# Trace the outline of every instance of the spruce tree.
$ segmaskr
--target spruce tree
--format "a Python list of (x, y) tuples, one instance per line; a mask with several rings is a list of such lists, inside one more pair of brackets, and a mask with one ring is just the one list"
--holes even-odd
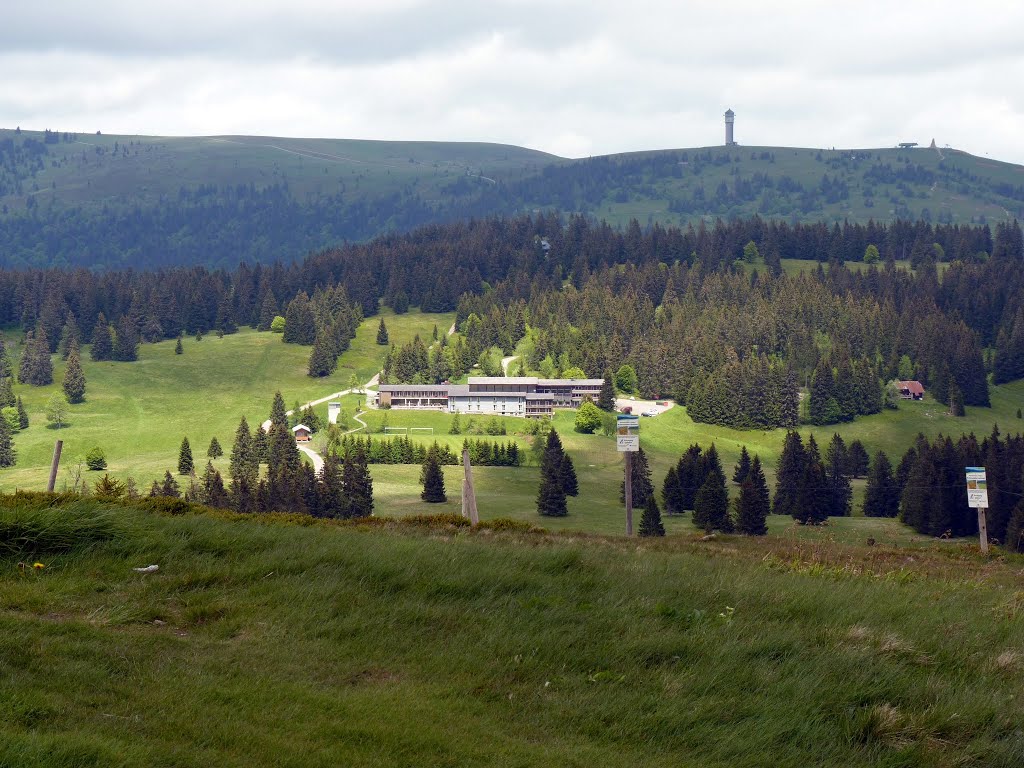
[(564, 516), (568, 515), (565, 490), (562, 477), (562, 466), (564, 454), (559, 436), (555, 430), (551, 429), (548, 433), (546, 444), (541, 461), (541, 480), (537, 499), (538, 513), (545, 516)]
[(5, 345), (2, 336), (0, 336), (0, 379), (8, 378), (12, 377), (13, 370), (9, 356)]
[[(648, 497), (654, 495), (654, 490), (651, 472), (646, 453), (642, 447), (631, 456), (631, 481), (632, 505), (634, 509), (642, 509), (646, 503)], [(620, 503), (625, 503), (625, 484), (624, 480), (620, 483), (619, 496)]]
[(385, 346), (389, 344), (389, 334), (382, 316), (380, 320), (376, 338), (376, 343), (379, 345)]
[(863, 514), (867, 517), (894, 517), (898, 514), (899, 502), (899, 490), (896, 484), (889, 459), (884, 452), (879, 451), (875, 456), (868, 474), (863, 505)]
[(604, 376), (597, 403), (598, 408), (609, 413), (615, 411), (615, 395), (613, 379), (610, 370), (606, 370)]
[(113, 355), (113, 344), (111, 336), (109, 324), (104, 314), (100, 312), (97, 318), (97, 321), (92, 334), (91, 341), (90, 356), (92, 360), (97, 361), (111, 360)]
[(182, 336), (179, 334), (177, 338), (174, 351), (177, 356), (183, 354)]
[(682, 505), (682, 490), (680, 484), (676, 466), (670, 466), (663, 483), (662, 492), (662, 498), (666, 513), (670, 515), (683, 513), (684, 509)]
[(268, 290), (263, 297), (257, 328), (257, 330), (262, 332), (269, 331), (274, 319), (278, 313), (278, 308), (272, 292)]
[(372, 515), (374, 505), (372, 479), (368, 469), (368, 463), (366, 453), (360, 447), (346, 455), (342, 472), (342, 486), (347, 505), (345, 517), (352, 518), (368, 517)]
[(732, 527), (728, 512), (728, 496), (724, 475), (719, 472), (710, 472), (696, 495), (694, 502), (693, 524), (709, 533), (715, 530), (730, 531)]
[(16, 404), (19, 422), (19, 429), (23, 430), (29, 428), (29, 417), (24, 405), (21, 397), (18, 396)]
[(122, 362), (132, 362), (137, 361), (139, 341), (138, 331), (136, 327), (128, 316), (122, 316), (117, 323), (116, 336), (113, 346), (112, 356), (114, 360)]
[(269, 448), (268, 435), (261, 424), (255, 433), (253, 440), (253, 447), (255, 462), (256, 464), (265, 463), (269, 460)]
[(13, 383), (11, 377), (0, 378), (0, 408), (7, 407), (11, 407), (15, 406), (16, 402), (15, 396), (13, 392)]
[(770, 511), (770, 497), (767, 482), (758, 456), (756, 454), (751, 463), (750, 471), (741, 485), (739, 498), (737, 504), (737, 514), (736, 527), (739, 532), (748, 535), (763, 535), (767, 533), (766, 519)]
[(1005, 547), (1010, 550), (1016, 552), (1024, 552), (1024, 499), (1015, 506), (1008, 523), (1005, 538)]
[(639, 535), (645, 537), (665, 536), (665, 529), (661, 517), (661, 513), (654, 495), (650, 493), (644, 506), (640, 520), (638, 530)]
[(168, 470), (165, 474), (163, 482), (160, 487), (160, 491), (159, 496), (180, 498), (180, 493), (179, 486), (177, 482)]
[(777, 472), (777, 484), (772, 506), (772, 513), (778, 515), (795, 516), (798, 494), (803, 477), (806, 458), (803, 443), (798, 433), (794, 431), (789, 431), (785, 438)]
[(80, 332), (77, 323), (73, 314), (69, 312), (62, 330), (58, 346), (58, 352), (63, 360), (67, 360), (70, 355), (72, 350), (78, 350), (80, 347)]
[(286, 343), (293, 343), (307, 345), (314, 343), (317, 329), (312, 305), (305, 291), (300, 291), (288, 305), (285, 316), (285, 325), (282, 340)]
[(231, 297), (226, 294), (219, 303), (215, 322), (215, 326), (223, 336), (236, 333), (238, 329), (234, 316), (234, 312)]
[(83, 402), (85, 398), (86, 382), (77, 347), (74, 347), (68, 356), (63, 385), (63, 389), (69, 403), (76, 404)]
[(447, 501), (444, 477), (438, 457), (438, 445), (436, 442), (427, 452), (426, 459), (422, 467), (420, 480), (423, 486), (421, 494), (421, 499), (429, 503), (441, 503)]
[(250, 492), (255, 488), (258, 474), (258, 462), (256, 458), (251, 434), (246, 420), (243, 415), (236, 430), (233, 446), (230, 458), (229, 472), (232, 479), (233, 486), (244, 478), (247, 482), (247, 487)]
[(329, 518), (340, 518), (345, 516), (347, 508), (342, 481), (342, 463), (337, 454), (331, 453), (324, 457), (324, 463), (321, 470), (318, 488), (319, 499), (317, 505), (317, 514)]
[(178, 474), (183, 475), (187, 475), (192, 473), (194, 469), (194, 462), (188, 438), (184, 436), (179, 451), (178, 466)]
[(279, 390), (275, 393), (270, 414), (270, 422), (271, 420), (270, 432), (279, 427), (288, 430), (289, 424), (286, 409), (283, 398)]
[(745, 445), (741, 449), (741, 453), (739, 461), (736, 465), (732, 479), (734, 483), (742, 484), (750, 472), (751, 462), (749, 454)]
[(11, 429), (6, 419), (0, 416), (0, 468), (10, 467), (15, 465), (16, 459), (16, 452), (12, 438)]
[(568, 453), (563, 452), (562, 460), (559, 470), (559, 475), (563, 490), (566, 496), (576, 497), (579, 493), (578, 481), (572, 460)]
[(337, 363), (337, 356), (333, 354), (329, 344), (325, 338), (324, 334), (318, 333), (315, 338), (311, 352), (308, 365), (308, 375), (311, 377), (325, 377), (331, 374), (335, 370)]
[(833, 494), (813, 434), (808, 439), (795, 507), (792, 513), (793, 518), (805, 524), (819, 524), (827, 520), (833, 505)]
[(856, 478), (865, 476), (868, 472), (870, 464), (870, 459), (866, 450), (860, 440), (854, 440), (849, 445), (847, 452), (847, 461), (846, 474)]
[(829, 494), (829, 510), (828, 515), (834, 517), (849, 516), (851, 512), (852, 491), (849, 480), (844, 473), (842, 464), (837, 462), (828, 464), (825, 471)]
[(212, 459), (215, 459), (223, 456), (223, 450), (216, 436), (213, 436), (211, 440), (207, 453), (207, 456)]
[(19, 368), (18, 379), (20, 383), (26, 383), (35, 386), (45, 386), (51, 384), (53, 380), (53, 371), (48, 342), (44, 331), (41, 327), (35, 332), (29, 332), (26, 336), (25, 346)]

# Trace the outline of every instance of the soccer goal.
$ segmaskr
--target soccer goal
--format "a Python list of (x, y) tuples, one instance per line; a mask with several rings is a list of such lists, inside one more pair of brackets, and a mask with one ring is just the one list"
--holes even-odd
[(384, 434), (408, 434), (409, 427), (394, 427), (388, 426), (384, 428)]
[(434, 427), (410, 427), (408, 432), (412, 433), (415, 432), (433, 435), (434, 431)]

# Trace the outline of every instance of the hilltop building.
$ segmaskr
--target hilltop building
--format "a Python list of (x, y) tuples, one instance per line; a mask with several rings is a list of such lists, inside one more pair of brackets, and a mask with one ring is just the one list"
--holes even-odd
[(495, 415), (529, 417), (552, 416), (555, 408), (577, 408), (587, 396), (597, 401), (604, 379), (544, 379), (533, 377), (480, 377), (469, 377), (467, 384), (432, 384), (428, 385), (408, 384), (380, 384), (377, 398), (377, 406), (388, 408), (437, 410), (453, 413), (476, 415)]
[(737, 144), (734, 138), (734, 125), (735, 113), (730, 109), (727, 110), (724, 114), (725, 122), (725, 146), (734, 146)]

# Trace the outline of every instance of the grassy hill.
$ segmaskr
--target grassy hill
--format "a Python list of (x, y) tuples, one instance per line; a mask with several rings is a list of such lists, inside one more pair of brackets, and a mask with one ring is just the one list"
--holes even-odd
[[(707, 543), (692, 535), (655, 542), (456, 528), (450, 525), (296, 525), (275, 518), (201, 514), (171, 517), (89, 500), (54, 508), (5, 497), (0, 509), (0, 764), (23, 766), (552, 766), (981, 766), (1010, 768), (1024, 760), (1019, 704), (1024, 626), (1020, 619), (1019, 556), (987, 561), (963, 544), (861, 547), (830, 542), (726, 537)], [(160, 571), (142, 576), (131, 569), (157, 563)]]
[(513, 146), (477, 143), (391, 142), (237, 136), (181, 138), (62, 134), (0, 130), (0, 266), (158, 266), (188, 262), (231, 267), (241, 258), (260, 261), (297, 259), (310, 251), (433, 222), (544, 209), (580, 212), (623, 226), (631, 220), (679, 225), (717, 217), (759, 215), (791, 221), (888, 221), (900, 217), (951, 223), (992, 222), (1024, 213), (1024, 168), (947, 149), (895, 149), (833, 150), (775, 147), (716, 147), (654, 151), (572, 160)]

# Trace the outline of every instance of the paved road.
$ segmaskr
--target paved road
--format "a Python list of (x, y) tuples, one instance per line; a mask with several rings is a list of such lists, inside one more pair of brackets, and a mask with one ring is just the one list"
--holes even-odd
[(307, 445), (303, 444), (297, 446), (300, 451), (309, 456), (313, 464), (314, 472), (319, 474), (322, 468), (324, 463), (323, 459), (320, 455)]

